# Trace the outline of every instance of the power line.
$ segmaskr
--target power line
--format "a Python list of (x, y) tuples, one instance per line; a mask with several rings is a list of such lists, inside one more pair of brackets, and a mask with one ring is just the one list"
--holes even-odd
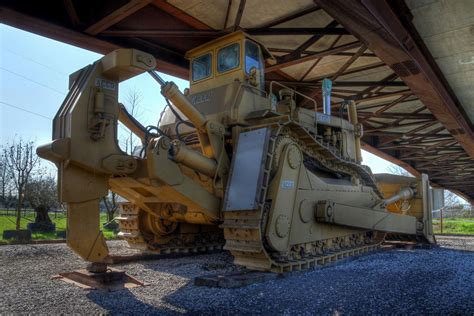
[(8, 72), (22, 78), (26, 80), (34, 83), (49, 89), (53, 91), (62, 95), (65, 95), (66, 93), (44, 84), (22, 75), (10, 70), (0, 67), (1, 70)]
[(18, 53), (11, 50), (7, 48), (2, 48), (5, 50), (14, 55), (18, 56), (31, 62), (35, 63), (53, 71), (58, 73), (59, 74), (68, 76), (68, 74), (60, 71), (54, 68), (42, 63), (30, 58)]
[(52, 120), (52, 118), (46, 116), (29, 110), (23, 108), (18, 106), (16, 106), (12, 104), (1, 101), (0, 100), (0, 104), (8, 106), (12, 108), (26, 112), (30, 114), (31, 114), (50, 120)]

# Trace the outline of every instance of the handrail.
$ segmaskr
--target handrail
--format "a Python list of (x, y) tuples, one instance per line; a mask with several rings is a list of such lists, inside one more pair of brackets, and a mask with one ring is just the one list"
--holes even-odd
[(271, 81), (270, 84), (270, 91), (268, 95), (269, 96), (273, 95), (272, 94), (273, 88), (273, 84), (279, 85), (281, 87), (291, 90), (296, 94), (297, 94), (306, 99), (310, 101), (314, 104), (314, 111), (317, 112), (317, 105), (316, 101), (312, 98), (293, 89), (280, 83), (276, 81)]
[[(317, 104), (315, 100), (306, 95), (299, 92), (280, 83), (276, 81), (272, 81), (270, 82), (269, 91), (269, 95), (268, 93), (269, 99), (273, 92), (273, 84), (279, 85), (281, 87), (291, 90), (296, 94), (297, 94), (313, 103), (314, 105), (315, 116), (314, 119), (314, 128), (317, 128), (318, 123), (317, 120)], [(271, 100), (268, 101), (271, 103)]]

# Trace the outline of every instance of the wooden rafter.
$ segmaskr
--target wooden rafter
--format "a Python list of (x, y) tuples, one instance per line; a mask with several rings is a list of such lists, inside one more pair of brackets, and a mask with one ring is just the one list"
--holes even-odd
[(223, 25), (223, 29), (226, 29), (227, 27), (228, 22), (231, 8), (232, 6), (232, 0), (228, 0), (228, 4), (227, 6), (226, 13)]
[(103, 17), (98, 21), (93, 24), (87, 28), (84, 32), (91, 35), (96, 35), (107, 29), (117, 23), (136, 12), (144, 7), (150, 3), (151, 3), (151, 0), (130, 0), (128, 3), (120, 7), (109, 14)]
[[(380, 81), (357, 81), (341, 80), (339, 81), (334, 81), (332, 86), (349, 87), (363, 87), (367, 86), (386, 87), (405, 87), (404, 82)], [(310, 81), (312, 82), (304, 81), (285, 81), (281, 84), (296, 86), (299, 87), (306, 87), (311, 88), (320, 87), (323, 81), (316, 82)], [(388, 93), (381, 95), (376, 95), (380, 97), (386, 97), (390, 95)]]
[[(290, 58), (301, 57), (301, 53), (319, 41), (326, 33), (322, 33), (320, 34), (316, 34), (314, 35), (304, 42), (297, 47), (296, 48), (293, 53), (289, 54)], [(338, 24), (336, 21), (332, 21), (324, 28), (325, 30), (334, 29)], [(334, 47), (329, 47), (332, 48)]]
[[(392, 96), (401, 95), (405, 93), (393, 92), (391, 93), (385, 93), (374, 95), (370, 97), (361, 98), (359, 99), (360, 103), (368, 101), (372, 101), (378, 99), (383, 98), (390, 96)], [(391, 101), (389, 102), (379, 103), (375, 104), (365, 105), (358, 107), (361, 111), (382, 107), (382, 106), (387, 105), (391, 103)], [(400, 104), (409, 102), (418, 101), (419, 99), (415, 97), (404, 100), (404, 101), (398, 103)], [(377, 96), (381, 97), (377, 98)]]
[(386, 105), (382, 107), (374, 112), (374, 116), (376, 116), (376, 117), (388, 110), (392, 108), (401, 102), (412, 96), (411, 94), (406, 94), (399, 97), (399, 98), (389, 104)]
[[(388, 92), (382, 92), (374, 95), (368, 96), (363, 96), (357, 95), (350, 98), (356, 100), (358, 104), (360, 103), (369, 102), (392, 97), (400, 95), (411, 94), (412, 94), (411, 90), (409, 89), (405, 89), (401, 90)], [(372, 108), (382, 106), (379, 104), (375, 105), (358, 106), (358, 109), (362, 110), (366, 110)], [(333, 104), (333, 107), (339, 107), (342, 103), (343, 102), (338, 102)], [(373, 88), (380, 87), (384, 87), (386, 86), (376, 84), (375, 86), (370, 86)]]
[(235, 20), (233, 28), (233, 31), (239, 30), (241, 21), (242, 18), (246, 3), (246, 0), (240, 0), (239, 6)]
[(319, 58), (331, 55), (337, 52), (341, 52), (356, 48), (360, 46), (360, 42), (355, 42), (346, 44), (330, 49), (329, 49), (312, 54), (290, 60), (288, 60), (266, 68), (265, 71), (267, 73), (301, 63)]
[(212, 29), (212, 28), (203, 22), (197, 19), (178, 8), (170, 4), (165, 0), (153, 0), (152, 5), (167, 13), (175, 18), (180, 21), (194, 28), (199, 30), (203, 30)]
[[(283, 53), (288, 54), (294, 51), (293, 49), (283, 48), (269, 47), (268, 50), (273, 53)], [(330, 55), (339, 56), (347, 56), (351, 57), (355, 54), (352, 52), (336, 52)], [(319, 52), (311, 50), (310, 50), (306, 50), (302, 52), (302, 55), (309, 55), (314, 54)], [(361, 57), (377, 57), (375, 54), (366, 52), (367, 53), (362, 54)]]
[[(203, 29), (205, 30), (193, 29), (175, 29), (171, 30), (167, 29), (142, 29), (138, 30), (134, 29), (135, 30), (114, 30), (100, 31), (101, 35), (113, 37), (133, 37), (137, 36), (144, 37), (219, 37), (234, 31), (227, 29), (223, 30)], [(265, 35), (278, 36), (303, 35), (317, 35), (321, 36), (328, 35), (339, 35), (345, 33), (344, 29), (338, 28), (327, 29), (323, 28), (269, 28), (265, 29), (259, 28), (242, 28), (243, 31), (251, 35), (267, 36)]]
[(294, 20), (301, 17), (317, 11), (320, 10), (320, 6), (310, 6), (312, 7), (305, 8), (281, 17), (277, 18), (274, 20), (264, 24), (259, 27), (263, 28), (268, 28), (276, 26), (292, 20)]
[(345, 72), (361, 55), (366, 51), (367, 47), (364, 45), (362, 45), (357, 52), (344, 63), (334, 74), (330, 77), (332, 81), (334, 81), (340, 76), (345, 73)]
[[(395, 7), (398, 1), (378, 0), (350, 1), (342, 0), (315, 0), (316, 3), (358, 38), (363, 39), (371, 51), (377, 54), (380, 59), (391, 65), (396, 72), (401, 75), (414, 94), (418, 96), (442, 124), (453, 134), (469, 155), (474, 156), (474, 131), (465, 112), (458, 105), (458, 101), (444, 81), (436, 65), (421, 48), (423, 44), (416, 41), (416, 30), (409, 19), (403, 19), (397, 13)], [(410, 65), (409, 71), (405, 66), (397, 67), (403, 65)]]
[[(338, 76), (343, 76), (351, 74), (359, 73), (360, 72), (378, 68), (387, 66), (382, 62), (378, 61), (373, 63), (361, 66), (354, 67), (347, 69), (341, 74)], [(322, 80), (325, 78), (329, 78), (335, 76), (337, 72), (333, 72), (335, 73), (330, 73), (323, 76), (319, 76), (314, 78), (311, 78), (311, 81), (317, 81)], [(380, 80), (386, 82), (389, 80)], [(372, 88), (375, 88), (379, 86), (376, 86)]]
[[(401, 124), (386, 124), (380, 127), (372, 128), (373, 129), (369, 129), (365, 132), (370, 132), (376, 130), (380, 131), (383, 130), (401, 128), (411, 126), (417, 126), (424, 123), (432, 123), (432, 120), (418, 120), (420, 121), (407, 123)], [(372, 119), (367, 120), (370, 121), (374, 119)], [(437, 123), (436, 120), (435, 123)]]
[[(405, 133), (404, 134), (403, 136), (405, 140), (414, 141), (418, 140), (420, 138), (415, 138), (414, 134), (423, 130), (429, 128), (433, 126), (438, 122), (435, 121), (424, 124)], [(388, 143), (393, 142), (401, 138), (402, 137), (392, 137), (390, 138), (385, 140), (381, 142), (380, 141), (380, 145), (384, 145)], [(444, 127), (440, 128), (442, 129), (431, 131), (431, 133), (436, 133), (440, 131), (444, 130)], [(397, 123), (401, 122), (400, 118), (399, 120), (394, 121)], [(424, 135), (422, 136), (418, 136), (421, 137), (425, 137)], [(433, 120), (435, 119), (433, 116)], [(448, 136), (452, 137), (451, 135)], [(413, 137), (408, 137), (411, 136)]]
[[(434, 120), (435, 118), (432, 114), (428, 113), (422, 114), (417, 114), (412, 112), (410, 113), (402, 113), (395, 112), (391, 113), (381, 113), (376, 116), (381, 118), (400, 119), (430, 119)], [(358, 115), (364, 117), (368, 116), (372, 116), (375, 114), (372, 112), (368, 112), (358, 111)]]
[(64, 6), (66, 10), (68, 16), (71, 23), (74, 27), (81, 25), (81, 22), (79, 17), (77, 13), (74, 5), (73, 0), (63, 0)]

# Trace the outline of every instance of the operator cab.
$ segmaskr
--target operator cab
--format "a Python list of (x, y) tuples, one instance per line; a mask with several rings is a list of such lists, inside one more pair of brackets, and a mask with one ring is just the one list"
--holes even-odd
[(238, 31), (204, 44), (187, 52), (186, 56), (190, 61), (190, 94), (194, 94), (238, 81), (250, 84), (259, 90), (264, 90), (264, 68), (266, 59), (273, 60), (271, 53), (260, 43), (253, 39), (243, 32)]

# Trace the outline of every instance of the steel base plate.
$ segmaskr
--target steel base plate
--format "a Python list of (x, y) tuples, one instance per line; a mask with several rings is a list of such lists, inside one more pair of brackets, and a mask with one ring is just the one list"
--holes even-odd
[(93, 290), (97, 289), (109, 291), (114, 291), (149, 285), (144, 283), (125, 273), (124, 271), (113, 268), (108, 268), (106, 273), (94, 273), (90, 272), (85, 269), (81, 269), (70, 272), (64, 272), (54, 276), (52, 278), (76, 285), (86, 290)]

